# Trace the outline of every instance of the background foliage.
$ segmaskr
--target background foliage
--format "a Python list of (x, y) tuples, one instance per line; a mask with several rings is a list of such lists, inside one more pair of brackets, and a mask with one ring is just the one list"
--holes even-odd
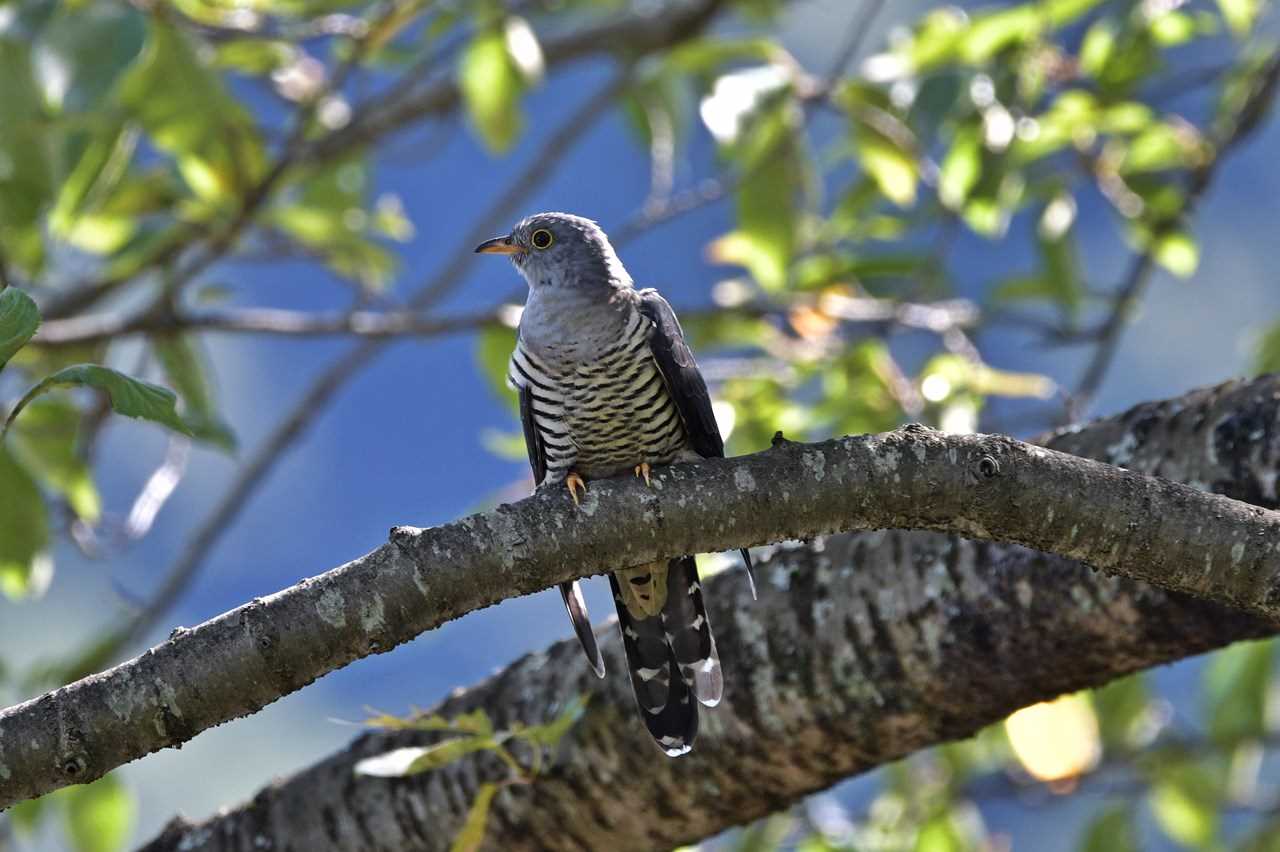
[[(985, 5), (830, 3), (797, 35), (807, 4), (765, 0), (655, 4), (581, 0), (478, 2), (297, 0), (108, 2), (0, 2), (0, 517), (0, 590), (4, 595), (3, 690), (14, 700), (105, 666), (176, 623), (175, 606), (198, 590), (200, 618), (370, 544), (391, 523), (431, 514), (450, 517), (474, 502), (522, 491), (522, 448), (501, 378), (520, 301), (513, 274), (488, 270), (488, 285), (465, 289), (469, 246), (539, 206), (565, 206), (601, 218), (639, 279), (662, 275), (703, 360), (732, 453), (759, 450), (779, 428), (795, 439), (888, 429), (904, 421), (1025, 434), (1090, 415), (1116, 363), (1124, 331), (1161, 277), (1191, 278), (1205, 300), (1230, 300), (1248, 281), (1202, 281), (1199, 206), (1231, 155), (1265, 129), (1279, 74), (1272, 8), (1263, 0), (1047, 0)], [(1138, 677), (1022, 712), (974, 740), (920, 755), (721, 842), (745, 848), (991, 850), (1055, 827), (1054, 849), (1276, 848), (1272, 645), (1237, 646), (1169, 677)], [(5, 817), (0, 844), (112, 851), (132, 837), (148, 781), (111, 778), (19, 807)], [(354, 442), (304, 443), (288, 497), (239, 519), (240, 510), (346, 385), (394, 340), (418, 340), (411, 354), (355, 386), (367, 412)], [(316, 541), (320, 557), (258, 587), (205, 559), (226, 530), (250, 530), (238, 553), (255, 553), (274, 525), (323, 526), (327, 510), (356, 535)], [(1196, 326), (1179, 344), (1195, 352), (1225, 334), (1263, 371), (1280, 366), (1280, 331)], [(400, 446), (415, 446), (413, 473), (378, 449), (407, 390), (430, 404)], [(504, 627), (531, 648), (562, 632), (556, 612), (509, 603)], [(444, 758), (543, 734), (470, 728)], [(400, 498), (352, 509), (353, 479)], [(347, 681), (345, 716), (385, 685)], [(478, 658), (448, 675), (464, 683), (494, 664)], [(486, 420), (466, 419), (449, 399), (464, 392)], [(538, 770), (512, 756), (514, 781), (535, 784)], [(225, 802), (266, 780), (265, 773), (214, 795)], [(427, 687), (389, 695), (402, 704), (435, 698)], [(143, 813), (149, 831), (168, 815), (161, 801)], [(318, 740), (275, 765), (318, 755)], [(1126, 374), (1130, 396), (1159, 395)], [(566, 189), (593, 168), (595, 189)], [(79, 626), (52, 637), (44, 618)], [(523, 618), (542, 625), (532, 641), (518, 629)], [(329, 510), (309, 495), (333, 491)], [(457, 365), (470, 348), (477, 371)]]

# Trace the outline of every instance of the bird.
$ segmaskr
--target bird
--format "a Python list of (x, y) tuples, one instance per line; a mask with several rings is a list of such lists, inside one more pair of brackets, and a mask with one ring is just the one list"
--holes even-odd
[[(590, 480), (632, 474), (650, 484), (653, 466), (724, 456), (724, 446), (704, 380), (671, 305), (655, 289), (637, 289), (602, 228), (593, 220), (567, 213), (547, 212), (525, 217), (506, 235), (484, 241), (474, 251), (508, 256), (529, 287), (506, 377), (518, 394), (523, 432), (536, 487), (563, 486), (577, 505)], [(690, 752), (698, 729), (698, 704), (715, 707), (723, 695), (723, 675), (693, 555), (613, 571), (609, 576), (635, 699), (648, 732), (665, 754), (674, 757)], [(574, 631), (596, 675), (604, 677), (605, 669), (578, 581), (559, 584)], [(742, 549), (753, 598), (755, 594), (749, 551)]]

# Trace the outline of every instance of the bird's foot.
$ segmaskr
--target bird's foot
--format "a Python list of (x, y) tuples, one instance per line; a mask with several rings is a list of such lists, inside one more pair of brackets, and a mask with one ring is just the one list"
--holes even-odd
[(651, 487), (651, 466), (648, 462), (637, 465), (634, 469), (634, 475), (639, 478), (643, 478), (647, 486)]
[(587, 488), (585, 481), (575, 472), (569, 472), (565, 478), (565, 482), (575, 506), (580, 506), (581, 500), (578, 491), (580, 490), (582, 494), (586, 494)]

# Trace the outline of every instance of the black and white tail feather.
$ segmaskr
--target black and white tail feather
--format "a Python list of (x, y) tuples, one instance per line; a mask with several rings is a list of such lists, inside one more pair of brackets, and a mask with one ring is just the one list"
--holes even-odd
[[(698, 714), (695, 700), (711, 708), (719, 703), (724, 690), (720, 663), (704, 605), (695, 560), (687, 556), (669, 561), (665, 567), (654, 566), (617, 572), (610, 575), (633, 690), (645, 725), (656, 742), (669, 756), (679, 756), (690, 751), (698, 729)], [(651, 596), (636, 590), (652, 588)]]

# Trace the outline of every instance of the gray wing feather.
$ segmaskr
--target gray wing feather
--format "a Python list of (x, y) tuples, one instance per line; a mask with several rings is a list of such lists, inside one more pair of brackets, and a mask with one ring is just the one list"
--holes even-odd
[[(693, 354), (685, 339), (679, 321), (669, 303), (654, 289), (639, 290), (639, 310), (655, 326), (650, 339), (650, 349), (680, 415), (694, 450), (704, 458), (724, 458), (724, 445), (713, 412), (710, 396)], [(753, 600), (756, 596), (752, 562), (748, 549), (740, 550), (744, 559)]]

